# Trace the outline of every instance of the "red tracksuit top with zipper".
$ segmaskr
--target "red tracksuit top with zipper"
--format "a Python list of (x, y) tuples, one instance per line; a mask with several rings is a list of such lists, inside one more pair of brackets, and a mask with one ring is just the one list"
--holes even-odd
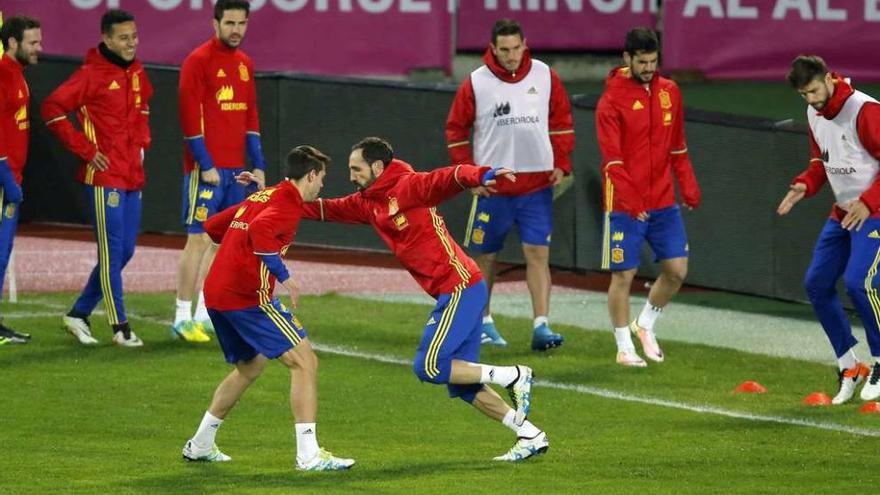
[(5, 158), (18, 184), (22, 184), (22, 172), (26, 163), (30, 131), (28, 114), (30, 98), (29, 89), (23, 75), (23, 66), (8, 53), (0, 58), (0, 85), (3, 89), (0, 93), (0, 158)]

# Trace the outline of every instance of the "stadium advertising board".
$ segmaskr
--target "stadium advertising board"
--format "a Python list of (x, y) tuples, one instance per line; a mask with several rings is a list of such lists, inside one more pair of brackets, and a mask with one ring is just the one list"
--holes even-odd
[[(291, 71), (326, 74), (403, 75), (417, 68), (442, 68), (448, 71), (451, 65), (451, 26), (454, 3), (450, 0), (252, 0), (250, 22), (243, 48), (254, 60), (259, 71)], [(212, 21), (212, 0), (3, 0), (1, 9), (6, 16), (20, 13), (38, 17), (42, 24), (44, 51), (48, 54), (80, 57), (99, 41), (99, 19), (107, 8), (119, 8), (129, 11), (136, 17), (140, 40), (138, 57), (145, 62), (179, 65), (192, 49), (213, 35)]]
[(700, 70), (711, 78), (784, 80), (790, 61), (799, 54), (808, 53), (821, 55), (832, 69), (858, 81), (880, 81), (880, 66), (873, 55), (880, 23), (880, 0), (666, 0), (664, 4), (664, 70)]

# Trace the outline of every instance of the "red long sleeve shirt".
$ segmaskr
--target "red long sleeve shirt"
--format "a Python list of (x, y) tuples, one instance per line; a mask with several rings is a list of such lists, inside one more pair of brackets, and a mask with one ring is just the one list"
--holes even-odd
[(18, 184), (22, 183), (22, 172), (26, 163), (30, 129), (28, 116), (30, 97), (29, 89), (23, 75), (23, 66), (8, 53), (0, 58), (0, 106), (0, 158), (6, 158), (9, 166)]
[(215, 243), (221, 244), (204, 284), (205, 302), (207, 307), (218, 310), (237, 310), (270, 303), (273, 295), (276, 280), (258, 254), (278, 254), (282, 256), (293, 241), (302, 214), (303, 198), (293, 184), (286, 180), (274, 186), (253, 194), (244, 201), (209, 218), (205, 224), (205, 230)]
[[(181, 68), (179, 88), (179, 112), (181, 125), (185, 139), (204, 136), (208, 152), (217, 168), (236, 168), (245, 166), (246, 136), (248, 132), (260, 134), (253, 61), (242, 50), (229, 48), (215, 37), (198, 47), (186, 57)], [(184, 145), (184, 172), (188, 173), (197, 167), (188, 147)]]
[(634, 216), (644, 211), (675, 205), (674, 174), (683, 200), (690, 207), (697, 207), (701, 200), (701, 195), (687, 151), (684, 130), (683, 104), (679, 87), (672, 81), (656, 74), (647, 89), (639, 82), (632, 78), (627, 67), (613, 69), (607, 78), (605, 91), (599, 101), (596, 112), (596, 122), (598, 142), (602, 157), (601, 169), (604, 182), (604, 211), (625, 211)]
[[(141, 151), (150, 146), (151, 139), (148, 123), (149, 109), (148, 102), (154, 91), (140, 62), (135, 60), (127, 69), (116, 65), (102, 55), (97, 48), (92, 48), (87, 54), (83, 65), (44, 100), (41, 107), (41, 114), (49, 129), (59, 138), (66, 148), (82, 160), (77, 179), (84, 184), (133, 190), (142, 189), (145, 179)], [(99, 171), (89, 164), (99, 150), (110, 162), (109, 170)], [(76, 111), (81, 131), (74, 128), (66, 114)]]
[(482, 175), (490, 168), (465, 165), (440, 168), (426, 173), (416, 173), (408, 163), (394, 159), (372, 185), (362, 191), (337, 199), (323, 199), (304, 205), (303, 218), (351, 224), (370, 224), (401, 263), (427, 293), (434, 297), (473, 285), (483, 278), (474, 260), (468, 257), (448, 232), (443, 219), (436, 210), (435, 206), (464, 189), (479, 186)]

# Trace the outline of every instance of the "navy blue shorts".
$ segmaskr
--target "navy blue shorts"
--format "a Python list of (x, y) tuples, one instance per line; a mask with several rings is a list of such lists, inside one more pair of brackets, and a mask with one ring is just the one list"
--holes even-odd
[(275, 359), (294, 347), (307, 337), (307, 333), (296, 317), (291, 314), (283, 304), (276, 298), (269, 304), (232, 311), (221, 311), (208, 308), (209, 315), (227, 362), (234, 363), (252, 360), (258, 353), (271, 359)]
[(675, 206), (648, 211), (649, 217), (646, 222), (632, 218), (628, 213), (620, 212), (605, 213), (602, 256), (602, 269), (618, 271), (631, 269), (639, 266), (643, 242), (647, 241), (653, 252), (655, 262), (688, 256), (688, 242), (683, 221), (679, 207)]
[(246, 188), (235, 181), (235, 176), (245, 170), (244, 168), (227, 169), (223, 168), (217, 168), (220, 178), (220, 182), (216, 187), (200, 181), (200, 174), (198, 169), (184, 175), (183, 180), (182, 211), (182, 221), (186, 228), (188, 234), (204, 233), (203, 223), (214, 214), (241, 202), (247, 197)]
[(518, 196), (503, 196), (475, 197), (464, 245), (474, 251), (484, 253), (495, 253), (503, 248), (504, 240), (515, 223), (518, 227), (521, 241), (526, 244), (541, 246), (549, 246), (552, 232), (553, 214), (553, 188), (549, 187), (526, 195)]

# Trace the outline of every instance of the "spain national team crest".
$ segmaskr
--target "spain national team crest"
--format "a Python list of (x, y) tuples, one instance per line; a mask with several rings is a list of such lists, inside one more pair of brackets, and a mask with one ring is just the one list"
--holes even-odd
[(398, 201), (396, 197), (390, 197), (388, 203), (388, 212), (389, 216), (392, 216), (398, 213), (399, 209)]
[(662, 88), (658, 94), (658, 98), (662, 109), (670, 109), (672, 106), (671, 97), (668, 91)]
[(483, 245), (485, 232), (482, 228), (477, 228), (473, 230), (472, 237), (472, 242), (477, 245)]
[(242, 63), (241, 62), (238, 68), (241, 81), (245, 82), (249, 81), (250, 78), (248, 70), (246, 66)]
[(613, 248), (611, 252), (611, 262), (618, 264), (624, 262), (624, 250), (621, 248)]
[(114, 208), (119, 206), (120, 198), (119, 193), (115, 191), (111, 191), (108, 195), (107, 200), (107, 206)]
[(5, 218), (10, 219), (14, 218), (16, 210), (16, 205), (13, 203), (9, 203), (11, 204), (7, 204), (4, 210), (4, 214)]
[(206, 220), (208, 215), (208, 208), (203, 206), (200, 206), (196, 208), (195, 213), (195, 220), (202, 222)]
[(408, 221), (405, 214), (401, 213), (393, 218), (394, 223), (398, 230), (401, 231), (408, 227)]

